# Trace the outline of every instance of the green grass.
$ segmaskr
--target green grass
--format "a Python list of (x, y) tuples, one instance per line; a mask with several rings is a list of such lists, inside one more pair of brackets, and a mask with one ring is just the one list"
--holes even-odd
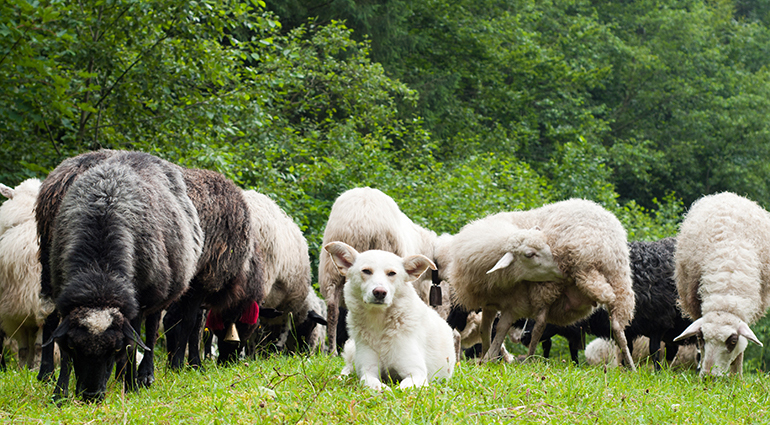
[(512, 423), (748, 423), (767, 422), (770, 393), (766, 374), (747, 374), (742, 378), (702, 380), (692, 371), (684, 372), (663, 371), (658, 373), (642, 368), (636, 372), (574, 365), (562, 358), (509, 365), (460, 363), (450, 381), (425, 388), (402, 391), (394, 386), (392, 391), (379, 393), (363, 388), (354, 377), (338, 378), (343, 359), (318, 355), (290, 357), (281, 356), (251, 361), (234, 367), (220, 368), (208, 361), (204, 372), (189, 370), (178, 373), (160, 367), (157, 371), (157, 380), (151, 388), (125, 394), (113, 379), (103, 404), (86, 404), (71, 398), (58, 408), (51, 400), (53, 383), (38, 383), (35, 373), (10, 367), (0, 378), (0, 423), (235, 423), (291, 423)]

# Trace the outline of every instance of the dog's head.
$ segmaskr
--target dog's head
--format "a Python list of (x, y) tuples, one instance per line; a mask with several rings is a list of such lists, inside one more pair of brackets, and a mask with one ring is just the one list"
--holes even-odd
[(407, 283), (416, 280), (429, 268), (435, 270), (436, 266), (426, 257), (422, 255), (414, 255), (403, 258), (387, 251), (371, 250), (360, 253), (350, 246), (342, 242), (332, 242), (324, 246), (341, 274), (346, 277), (346, 285), (351, 285), (365, 303), (389, 306), (392, 302), (395, 295), (406, 288), (413, 290)]

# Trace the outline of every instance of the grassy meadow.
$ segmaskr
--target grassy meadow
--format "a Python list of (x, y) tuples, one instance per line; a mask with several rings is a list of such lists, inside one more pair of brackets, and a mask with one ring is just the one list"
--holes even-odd
[(121, 385), (111, 379), (107, 398), (101, 404), (85, 404), (71, 397), (58, 408), (51, 400), (53, 383), (39, 383), (34, 372), (16, 369), (14, 362), (0, 379), (0, 423), (42, 423), (277, 424), (311, 424), (365, 423), (369, 424), (454, 423), (656, 423), (767, 423), (770, 403), (770, 377), (763, 373), (746, 373), (742, 378), (701, 380), (694, 371), (681, 372), (666, 370), (656, 373), (643, 366), (636, 372), (619, 369), (573, 365), (558, 351), (554, 359), (538, 359), (522, 364), (476, 364), (467, 360), (459, 364), (451, 381), (424, 388), (404, 391), (397, 388), (380, 393), (363, 388), (354, 377), (338, 377), (344, 361), (324, 355), (302, 356), (278, 356), (250, 361), (224, 369), (207, 360), (205, 371), (187, 370), (177, 373), (160, 364), (156, 371), (156, 381), (151, 388), (125, 394)]

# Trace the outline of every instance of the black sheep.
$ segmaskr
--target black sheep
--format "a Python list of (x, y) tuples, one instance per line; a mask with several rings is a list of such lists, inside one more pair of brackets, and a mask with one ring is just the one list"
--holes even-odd
[[(151, 350), (141, 342), (136, 332), (145, 316), (159, 317), (158, 313), (186, 291), (201, 252), (203, 238), (196, 210), (187, 194), (181, 168), (148, 154), (110, 151), (84, 155), (75, 161), (82, 163), (92, 160), (92, 166), (81, 172), (70, 175), (72, 162), (64, 164), (63, 173), (52, 173), (52, 177), (71, 176), (51, 221), (39, 224), (48, 230), (46, 243), (50, 260), (50, 294), (62, 319), (46, 344), (56, 340), (62, 351), (61, 371), (55, 390), (55, 397), (66, 396), (72, 362), (77, 380), (77, 393), (89, 401), (102, 399), (106, 390), (106, 384), (116, 361), (127, 364), (124, 374), (126, 390), (137, 388), (136, 345), (142, 346), (150, 356)], [(39, 203), (38, 208), (51, 211), (52, 206)], [(42, 199), (52, 194), (41, 190)], [(62, 187), (53, 182), (49, 187)]]

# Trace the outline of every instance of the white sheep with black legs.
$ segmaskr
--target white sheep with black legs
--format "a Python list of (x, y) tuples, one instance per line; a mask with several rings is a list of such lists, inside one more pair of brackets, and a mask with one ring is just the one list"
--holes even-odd
[(260, 331), (253, 336), (261, 345), (274, 344), (278, 350), (295, 351), (299, 348), (309, 348), (307, 343), (301, 344), (299, 340), (308, 341), (318, 325), (325, 325), (326, 307), (313, 291), (312, 285), (311, 268), (307, 242), (298, 225), (270, 197), (252, 190), (245, 190), (243, 194), (249, 208), (252, 226), (257, 232), (264, 261), (264, 300), (260, 307), (280, 311), (281, 315), (276, 318), (260, 318)]
[(718, 376), (728, 373), (741, 374), (743, 354), (748, 342), (763, 345), (749, 327), (764, 315), (770, 303), (770, 214), (753, 201), (732, 193), (725, 192), (703, 197), (694, 203), (685, 217), (677, 237), (675, 277), (682, 309), (694, 322), (676, 340), (697, 336), (702, 353), (700, 374)]
[[(391, 252), (401, 256), (420, 254), (433, 258), (434, 244), (437, 236), (434, 232), (427, 230), (412, 222), (399, 208), (394, 200), (379, 190), (367, 187), (351, 189), (343, 193), (334, 201), (324, 233), (323, 242), (324, 246), (333, 241), (343, 241), (359, 251), (378, 249)], [(327, 330), (330, 354), (337, 354), (337, 325), (339, 317), (339, 307), (346, 307), (342, 296), (343, 290), (344, 278), (338, 271), (328, 253), (322, 250), (319, 255), (319, 287), (328, 307)], [(413, 284), (418, 295), (427, 304), (432, 277), (429, 273)]]
[[(634, 302), (626, 232), (615, 216), (594, 202), (573, 198), (528, 211), (499, 213), (467, 225), (454, 237), (453, 256), (449, 274), (457, 302), (469, 309), (483, 308), (482, 338), (486, 360), (497, 357), (508, 329), (519, 318), (530, 317), (536, 320), (528, 355), (533, 355), (546, 323), (568, 325), (588, 316), (600, 304), (605, 305), (610, 313), (613, 336), (623, 351), (629, 369), (634, 367), (623, 331), (633, 316)], [(492, 321), (499, 311), (501, 315), (495, 340), (490, 343)]]
[[(38, 258), (39, 246), (36, 230), (36, 223), (34, 215), (34, 204), (42, 182), (36, 179), (27, 179), (14, 189), (0, 184), (0, 194), (9, 199), (0, 206), (0, 328), (18, 342), (19, 363), (31, 369), (35, 366), (36, 344), (45, 319), (54, 309), (53, 303), (40, 297), (40, 280), (41, 266)], [(0, 352), (2, 349), (2, 341), (0, 341)]]

